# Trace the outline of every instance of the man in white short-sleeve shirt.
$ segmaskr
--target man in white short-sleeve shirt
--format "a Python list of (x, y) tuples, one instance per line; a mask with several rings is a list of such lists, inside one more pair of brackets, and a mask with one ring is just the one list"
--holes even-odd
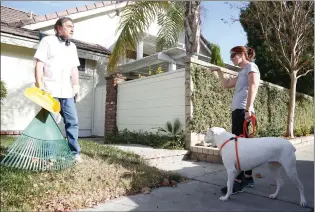
[(77, 161), (81, 161), (80, 152), (80, 147), (78, 141), (78, 130), (79, 130), (77, 113), (75, 105), (75, 102), (79, 92), (79, 76), (77, 68), (80, 64), (78, 57), (76, 45), (69, 40), (73, 34), (73, 23), (71, 19), (67, 17), (63, 17), (56, 21), (54, 28), (56, 33), (57, 34), (44, 37), (40, 42), (40, 43), (34, 57), (36, 58), (35, 75), (36, 86), (48, 92), (60, 102), (61, 108), (60, 114), (64, 119), (66, 134), (71, 151), (75, 154)]

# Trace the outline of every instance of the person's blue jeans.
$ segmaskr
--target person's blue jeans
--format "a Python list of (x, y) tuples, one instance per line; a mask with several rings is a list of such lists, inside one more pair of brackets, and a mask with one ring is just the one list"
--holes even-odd
[(80, 147), (78, 141), (78, 134), (79, 130), (78, 119), (77, 113), (75, 105), (74, 98), (54, 98), (57, 99), (60, 103), (61, 108), (60, 115), (63, 117), (64, 121), (66, 134), (69, 146), (71, 151), (76, 155), (80, 154)]

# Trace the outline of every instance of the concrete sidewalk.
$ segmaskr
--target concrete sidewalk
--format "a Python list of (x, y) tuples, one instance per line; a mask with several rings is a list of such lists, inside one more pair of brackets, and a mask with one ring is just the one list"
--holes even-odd
[(274, 193), (275, 189), (275, 182), (268, 174), (269, 171), (266, 165), (257, 168), (253, 173), (260, 173), (263, 178), (255, 178), (255, 188), (246, 188), (245, 192), (236, 195), (232, 195), (229, 201), (223, 203), (218, 199), (221, 195), (220, 188), (226, 185), (227, 176), (224, 166), (220, 164), (211, 164), (202, 162), (184, 161), (180, 161), (178, 157), (183, 156), (169, 157), (163, 157), (149, 160), (150, 164), (164, 170), (177, 171), (191, 179), (188, 182), (179, 184), (176, 188), (165, 187), (152, 190), (152, 194), (142, 195), (142, 194), (115, 199), (99, 205), (94, 208), (89, 208), (79, 211), (313, 211), (314, 203), (314, 143), (311, 144), (297, 149), (297, 167), (300, 178), (305, 188), (305, 192), (307, 203), (307, 208), (303, 208), (299, 206), (299, 193), (295, 185), (292, 184), (284, 172), (282, 173), (285, 183), (283, 188), (280, 192), (278, 199), (272, 200), (268, 198), (269, 194)]

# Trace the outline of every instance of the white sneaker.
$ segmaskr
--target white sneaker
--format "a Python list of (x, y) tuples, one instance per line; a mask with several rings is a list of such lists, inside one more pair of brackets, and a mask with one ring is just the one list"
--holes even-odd
[(75, 158), (76, 162), (81, 163), (83, 162), (83, 160), (80, 155), (76, 155)]

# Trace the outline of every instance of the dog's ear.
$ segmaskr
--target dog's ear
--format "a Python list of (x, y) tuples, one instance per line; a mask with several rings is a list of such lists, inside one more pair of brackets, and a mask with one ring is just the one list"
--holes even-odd
[(213, 135), (218, 135), (225, 131), (223, 128), (215, 127), (211, 127), (213, 128), (209, 128), (209, 132)]
[(214, 129), (209, 127), (207, 131), (210, 135), (214, 135), (214, 131), (216, 131)]

